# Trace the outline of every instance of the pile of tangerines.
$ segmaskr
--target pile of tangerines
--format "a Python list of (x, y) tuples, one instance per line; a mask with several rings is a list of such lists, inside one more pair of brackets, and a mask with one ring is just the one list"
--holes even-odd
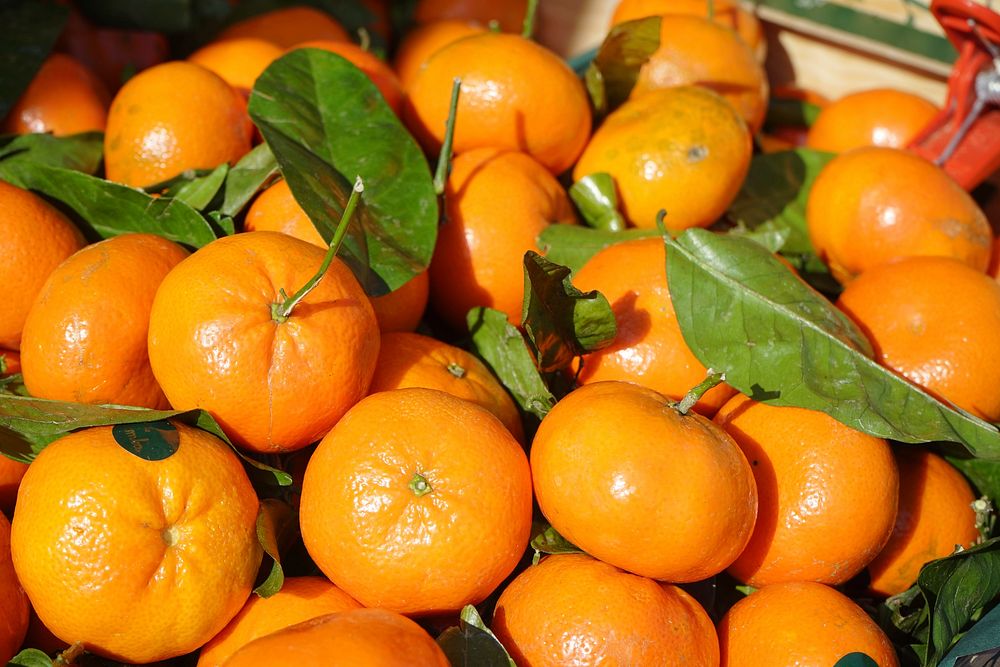
[[(754, 155), (804, 146), (833, 154), (811, 186), (805, 215), (812, 248), (842, 289), (836, 302), (870, 340), (877, 361), (930, 393), (986, 421), (1000, 421), (1000, 296), (991, 227), (976, 201), (937, 167), (903, 149), (938, 110), (932, 103), (902, 91), (873, 90), (829, 102), (811, 93), (806, 104), (822, 110), (810, 127), (764, 128), (769, 99), (761, 27), (753, 15), (724, 0), (621, 0), (612, 21), (620, 38), (633, 26), (659, 25), (658, 41), (618, 100), (605, 71), (605, 109), (594, 105), (582, 78), (555, 54), (521, 33), (530, 3), (423, 0), (409, 5), (407, 32), (391, 35), (390, 2), (363, 2), (374, 21), (362, 40), (314, 5), (267, 7), (185, 50), (157, 33), (95, 26), (74, 7), (61, 37), (3, 122), (8, 134), (103, 132), (103, 178), (168, 198), (154, 185), (240, 161), (261, 140), (246, 110), (258, 76), (287, 53), (305, 48), (333, 51), (364, 72), (429, 158), (450, 160), (433, 258), (390, 294), (369, 297), (278, 174), (235, 217), (238, 231), (195, 249), (147, 231), (86, 239), (70, 213), (38, 194), (0, 180), (0, 338), (5, 406), (29, 396), (65, 410), (79, 404), (206, 412), (230, 442), (181, 418), (77, 429), (25, 456), (0, 437), (0, 526), (0, 660), (44, 653), (65, 665), (93, 661), (214, 665), (598, 665), (834, 666), (847, 655), (887, 667), (901, 663), (885, 630), (868, 614), (879, 601), (911, 589), (924, 565), (990, 537), (972, 506), (978, 495), (958, 470), (928, 447), (894, 444), (848, 427), (822, 412), (754, 400), (721, 382), (694, 388), (710, 373), (685, 342), (667, 287), (663, 233), (708, 226), (724, 234), (726, 212), (743, 187)], [(522, 325), (524, 258), (549, 226), (582, 223), (566, 187), (593, 174), (610, 174), (620, 219), (636, 230), (605, 241), (572, 275), (573, 287), (602, 294), (614, 319), (614, 338), (544, 374), (558, 399), (538, 422), (511, 397), (509, 376), (468, 351), (468, 312), (486, 306)], [(285, 471), (293, 484), (269, 498), (250, 482), (247, 459)], [(360, 182), (343, 208), (343, 226), (369, 193)], [(271, 559), (283, 561), (283, 583), (253, 590), (272, 569)], [(456, 109), (450, 103), (454, 80), (461, 81)]]

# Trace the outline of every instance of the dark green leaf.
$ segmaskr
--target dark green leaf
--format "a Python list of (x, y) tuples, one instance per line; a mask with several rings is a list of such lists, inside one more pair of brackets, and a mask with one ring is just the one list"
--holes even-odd
[(28, 648), (21, 651), (16, 655), (7, 663), (8, 667), (15, 665), (23, 667), (52, 667), (53, 663), (51, 658), (41, 650), (32, 648)]
[(254, 593), (263, 598), (268, 598), (281, 590), (284, 582), (284, 575), (280, 553), (280, 544), (285, 541), (282, 536), (287, 534), (293, 525), (297, 523), (293, 510), (289, 505), (279, 500), (271, 498), (265, 498), (261, 502), (256, 523), (256, 532), (258, 540), (265, 554), (272, 562), (271, 567), (264, 581), (254, 588)]
[(220, 210), (225, 216), (236, 216), (263, 187), (275, 176), (279, 173), (277, 161), (266, 143), (262, 143), (243, 156), (229, 172), (225, 183), (224, 200)]
[(0, 117), (6, 116), (33, 78), (52, 49), (62, 30), (69, 13), (68, 8), (50, 1), (33, 0), (28, 1), (0, 3), (0, 23), (4, 28), (4, 38), (0, 44)]
[(201, 211), (208, 207), (220, 190), (230, 169), (227, 164), (223, 164), (206, 175), (195, 178), (181, 185), (171, 196), (175, 199), (183, 202), (195, 209)]
[[(1000, 647), (1000, 606), (996, 606), (988, 613), (976, 622), (971, 628), (942, 660), (937, 667), (959, 667), (956, 663), (959, 658), (976, 654), (981, 652), (994, 651)], [(981, 661), (973, 664), (987, 665), (992, 664), (987, 661)]]
[(742, 223), (726, 231), (727, 234), (742, 236), (758, 243), (773, 253), (777, 253), (785, 246), (792, 234), (792, 229), (776, 225), (772, 222), (766, 222), (755, 229), (751, 229)]
[(764, 125), (767, 130), (782, 127), (811, 127), (821, 111), (821, 107), (808, 101), (777, 97), (770, 97)]
[(82, 12), (97, 24), (123, 28), (173, 33), (189, 31), (197, 27), (202, 21), (219, 20), (230, 12), (230, 3), (226, 0), (145, 0), (139, 3), (132, 0), (78, 0), (77, 4)]
[(574, 225), (554, 224), (545, 228), (536, 240), (547, 259), (577, 271), (595, 254), (606, 247), (623, 241), (660, 236), (656, 229), (631, 229), (619, 232), (600, 230)]
[(534, 551), (533, 564), (537, 564), (541, 554), (561, 554), (584, 553), (583, 551), (568, 541), (551, 526), (548, 526), (536, 534), (530, 541), (530, 546)]
[(614, 181), (611, 174), (600, 172), (585, 176), (570, 187), (569, 194), (587, 225), (592, 228), (615, 232), (619, 232), (625, 229), (626, 224), (624, 218), (618, 209), (618, 200)]
[(297, 49), (274, 61), (257, 80), (249, 105), (250, 113), (275, 155), (292, 192), (326, 241), (331, 240), (356, 176), (360, 176), (366, 188), (353, 225), (343, 253), (370, 295), (380, 295), (396, 289), (427, 268), (437, 234), (438, 210), (430, 168), (417, 143), (399, 121), (368, 77), (350, 62), (336, 54), (316, 49)]
[(837, 661), (833, 667), (879, 667), (878, 663), (866, 654), (859, 652), (853, 652), (844, 656)]
[(1000, 461), (996, 461), (974, 458), (962, 458), (950, 456), (946, 459), (965, 475), (978, 491), (980, 495), (985, 495), (996, 502), (1000, 502)]
[(512, 395), (521, 408), (541, 419), (557, 402), (538, 372), (526, 342), (518, 329), (509, 323), (505, 314), (494, 309), (481, 307), (470, 310), (467, 317), (472, 343), (477, 353)]
[(70, 169), (92, 175), (96, 173), (100, 165), (103, 153), (103, 134), (98, 132), (88, 132), (62, 137), (56, 137), (50, 134), (31, 134), (10, 136), (0, 139), (0, 162), (7, 164), (19, 162), (29, 162)]
[[(605, 97), (592, 100), (599, 113), (612, 111), (627, 100), (637, 80), (640, 68), (660, 46), (661, 21), (659, 15), (626, 22), (613, 26), (593, 59), (592, 66), (599, 72), (600, 88), (591, 85), (591, 95), (602, 88)], [(587, 73), (588, 81), (598, 75)]]
[(595, 289), (584, 294), (571, 284), (569, 268), (551, 262), (531, 250), (524, 256), (524, 301), (522, 311), (522, 324), (534, 349), (539, 368), (544, 373), (566, 368), (574, 357), (598, 350), (610, 344), (617, 334), (616, 320), (607, 299)]
[(492, 632), (486, 627), (474, 606), (468, 604), (461, 612), (459, 626), (448, 628), (438, 637), (437, 642), (444, 652), (453, 667), (517, 667), (506, 650)]
[(707, 367), (725, 372), (727, 383), (755, 399), (775, 405), (797, 406), (822, 411), (851, 427), (873, 435), (911, 443), (945, 441), (962, 444), (979, 457), (1000, 458), (1000, 432), (990, 424), (938, 400), (871, 360), (868, 341), (842, 312), (808, 286), (763, 247), (747, 239), (692, 229), (667, 242), (667, 281), (683, 337), (697, 358)]
[(186, 204), (175, 199), (155, 198), (135, 189), (71, 170), (46, 166), (41, 164), (0, 162), (0, 177), (21, 187), (41, 193), (64, 204), (75, 212), (89, 228), (92, 236), (107, 238), (125, 233), (136, 232), (154, 233), (173, 241), (195, 247), (200, 247), (215, 240), (216, 236), (208, 222), (196, 211)]

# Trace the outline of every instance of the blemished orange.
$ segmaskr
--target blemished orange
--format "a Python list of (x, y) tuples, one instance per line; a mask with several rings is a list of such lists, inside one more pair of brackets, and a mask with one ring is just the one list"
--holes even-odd
[(899, 492), (898, 471), (889, 446), (884, 440), (855, 431), (821, 412), (799, 408), (769, 406), (738, 394), (717, 413), (714, 421), (734, 438), (751, 464), (759, 497), (757, 521), (748, 545), (727, 570), (737, 579), (755, 587), (791, 581), (812, 581), (840, 585), (863, 570), (888, 541), (896, 515)]
[(306, 48), (314, 48), (332, 52), (346, 59), (361, 70), (377, 87), (392, 110), (398, 115), (401, 109), (403, 96), (402, 88), (396, 74), (387, 63), (372, 53), (363, 49), (359, 46), (349, 42), (328, 40), (311, 40), (294, 45), (291, 49)]
[(678, 86), (695, 85), (711, 89), (719, 94), (735, 108), (754, 133), (761, 128), (766, 113), (768, 100), (768, 82), (762, 66), (747, 45), (732, 29), (698, 16), (682, 15), (663, 15), (661, 19), (660, 46), (641, 67), (630, 98), (635, 99), (656, 90)]
[(78, 61), (66, 54), (53, 53), (46, 60), (8, 114), (3, 124), (3, 132), (16, 134), (49, 132), (57, 136), (62, 136), (91, 131), (104, 131), (110, 99), (107, 89), (93, 73)]
[(9, 516), (13, 516), (17, 493), (21, 480), (28, 469), (28, 464), (16, 461), (0, 454), (0, 511)]
[(237, 455), (214, 435), (177, 422), (157, 424), (162, 439), (173, 439), (177, 449), (164, 460), (141, 459), (116, 441), (111, 426), (76, 431), (46, 446), (30, 466), (21, 484), (12, 532), (12, 550), (15, 569), (42, 623), (67, 644), (82, 642), (89, 651), (124, 662), (152, 662), (191, 652), (216, 635), (242, 607), (250, 593), (263, 555), (255, 531), (259, 502)]
[(402, 332), (384, 334), (374, 375), (370, 388), (371, 393), (409, 387), (420, 387), (440, 390), (477, 404), (494, 414), (519, 441), (523, 441), (524, 435), (519, 413), (512, 398), (484, 364), (474, 356), (462, 349), (421, 334)]
[(425, 269), (412, 278), (394, 291), (384, 295), (370, 298), (380, 330), (384, 333), (413, 331), (417, 328), (424, 314), (429, 298), (429, 269)]
[(243, 96), (214, 72), (192, 62), (172, 61), (144, 70), (129, 80), (113, 99), (108, 117), (104, 146), (105, 175), (110, 180), (137, 187), (149, 186), (169, 179), (188, 169), (212, 169), (223, 163), (234, 163), (250, 150), (253, 127), (248, 116)]
[(445, 223), (439, 227), (437, 241), (430, 267), (430, 306), (455, 330), (466, 330), (466, 313), (475, 306), (487, 306), (504, 312), (512, 323), (520, 324), (523, 299), (523, 255), (530, 250), (541, 253), (536, 238), (549, 224), (574, 223), (576, 219), (572, 204), (559, 182), (539, 163), (526, 154), (508, 150), (485, 148), (459, 155), (454, 159), (445, 192)]
[(812, 582), (794, 582), (769, 586), (752, 593), (732, 607), (720, 622), (718, 628), (722, 667), (786, 667), (790, 665), (831, 666), (850, 652), (861, 652), (873, 659), (879, 667), (897, 667), (898, 661), (891, 643), (875, 622), (857, 605), (846, 596), (825, 585)]
[(1000, 394), (995, 390), (1000, 384), (1000, 283), (954, 259), (939, 257), (913, 257), (873, 268), (849, 284), (837, 302), (838, 307), (854, 320), (872, 343), (877, 361), (939, 398), (949, 401), (981, 418), (991, 421), (1000, 420)]
[(403, 37), (396, 51), (393, 62), (393, 67), (404, 90), (410, 87), (417, 73), (436, 52), (459, 39), (484, 32), (486, 28), (475, 22), (457, 19), (433, 21), (424, 25), (416, 26)]
[(655, 229), (658, 211), (666, 209), (665, 226), (672, 230), (709, 226), (723, 214), (738, 193), (749, 168), (753, 142), (744, 121), (726, 101), (710, 90), (691, 85), (655, 91), (628, 101), (608, 116), (592, 137), (573, 172), (574, 181), (597, 172), (607, 172), (614, 178), (623, 214), (633, 226)]
[(153, 299), (160, 284), (169, 271), (189, 254), (182, 246), (153, 234), (124, 234), (86, 247), (69, 258), (53, 271), (35, 300), (25, 324), (21, 346), (22, 372), (30, 395), (40, 398), (96, 404), (113, 404), (162, 409), (170, 407), (150, 368), (147, 347), (149, 317)]
[(271, 305), (285, 301), (281, 293), (293, 295), (315, 275), (324, 261), (325, 250), (282, 233), (258, 231), (225, 237), (208, 244), (177, 265), (163, 281), (154, 300), (149, 323), (149, 357), (153, 372), (173, 408), (184, 410), (198, 408), (208, 410), (235, 442), (255, 451), (273, 453), (297, 450), (323, 437), (340, 417), (366, 394), (378, 354), (380, 332), (368, 298), (346, 264), (336, 257), (323, 277), (283, 322), (271, 314)]
[(738, 557), (750, 538), (757, 512), (757, 490), (749, 464), (738, 446), (723, 429), (697, 413), (680, 414), (662, 394), (629, 382), (607, 381), (579, 387), (557, 403), (542, 421), (531, 445), (530, 460), (537, 502), (543, 514), (560, 534), (588, 554), (635, 574), (671, 582), (697, 582), (724, 570)]
[(415, 622), (399, 614), (381, 609), (359, 609), (319, 617), (260, 638), (245, 646), (224, 663), (224, 667), (258, 667), (265, 664), (274, 667), (328, 667), (332, 664), (356, 667), (449, 667), (449, 661), (434, 639)]
[(972, 197), (937, 166), (909, 152), (891, 148), (865, 147), (844, 153), (831, 160), (819, 173), (808, 195), (806, 215), (810, 238), (817, 253), (838, 280), (845, 283), (875, 266), (908, 256), (937, 256), (952, 257), (983, 273), (990, 262), (993, 236), (985, 216)]
[(692, 597), (680, 588), (629, 573), (583, 554), (549, 555), (517, 576), (501, 594), (493, 618), (492, 629), (518, 665), (534, 667), (562, 667), (566, 665), (594, 665), (679, 667), (685, 665), (718, 666), (719, 648), (715, 629), (708, 615)]
[(407, 91), (403, 117), (406, 124), (427, 151), (437, 153), (444, 138), (453, 82), (456, 77), (461, 79), (461, 92), (458, 103), (453, 148), (457, 155), (479, 148), (490, 147), (521, 151), (529, 154), (554, 174), (559, 174), (574, 164), (583, 150), (591, 131), (591, 109), (583, 84), (566, 63), (555, 54), (532, 41), (516, 35), (487, 32), (455, 41), (436, 52), (419, 71)]
[(323, 577), (286, 577), (279, 592), (267, 598), (252, 595), (240, 611), (221, 632), (202, 647), (199, 656), (198, 667), (218, 667), (243, 646), (258, 638), (320, 616), (361, 608), (359, 603)]
[(869, 565), (870, 583), (869, 588), (878, 595), (891, 596), (907, 590), (916, 580), (922, 566), (927, 562), (950, 555), (958, 547), (967, 548), (973, 545), (978, 537), (975, 512), (971, 506), (975, 499), (971, 488), (961, 473), (942, 458), (928, 451), (905, 446), (897, 448), (895, 452), (900, 475), (900, 501), (895, 526), (888, 543)]
[(896, 89), (873, 89), (845, 95), (825, 106), (809, 129), (806, 146), (819, 150), (839, 153), (865, 146), (878, 146), (903, 149), (911, 142), (939, 111), (936, 105), (915, 94)]
[(214, 41), (193, 52), (187, 59), (217, 74), (231, 86), (248, 95), (257, 78), (270, 64), (284, 53), (283, 49), (273, 43), (259, 38), (245, 37)]
[(35, 194), (0, 180), (0, 235), (3, 239), (4, 258), (0, 265), (0, 282), (9, 290), (0, 304), (0, 347), (15, 351), (19, 350), (22, 330), (32, 304), (51, 272), (64, 260), (85, 245), (84, 237), (68, 218)]
[(4, 513), (0, 511), (0, 662), (6, 663), (18, 652), (27, 631), (29, 619), (29, 606), (28, 599), (17, 578), (11, 558), (11, 526)]
[[(631, 381), (650, 388), (674, 400), (679, 400), (706, 377), (707, 370), (697, 359), (684, 341), (670, 297), (665, 269), (666, 255), (663, 239), (657, 237), (618, 243), (605, 248), (589, 259), (573, 278), (573, 285), (583, 291), (598, 290), (607, 298), (615, 317), (618, 330), (615, 339), (609, 346), (585, 356), (576, 380), (584, 385), (607, 380)], [(736, 391), (722, 383), (706, 392), (694, 406), (695, 411), (712, 416)]]
[(414, 615), (453, 612), (486, 599), (515, 567), (529, 542), (532, 513), (531, 475), (526, 455), (514, 437), (492, 413), (473, 403), (434, 389), (408, 388), (372, 394), (353, 407), (322, 440), (307, 465), (299, 510), (302, 538), (310, 556), (329, 579), (364, 605)]
[(495, 21), (502, 32), (521, 33), (528, 5), (528, 0), (418, 0), (412, 16), (416, 22), (421, 24), (448, 19), (456, 19), (476, 21), (483, 25), (487, 25)]
[(309, 6), (294, 6), (274, 10), (256, 15), (230, 25), (218, 35), (217, 39), (254, 38), (266, 40), (284, 49), (289, 48), (299, 43), (312, 40), (325, 40), (350, 41), (350, 35), (335, 19), (325, 12)]

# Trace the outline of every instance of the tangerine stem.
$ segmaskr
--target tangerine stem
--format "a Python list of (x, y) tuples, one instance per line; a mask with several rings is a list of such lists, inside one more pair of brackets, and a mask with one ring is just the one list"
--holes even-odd
[(414, 473), (407, 487), (418, 497), (425, 495), (433, 490), (426, 478), (419, 473)]
[(528, 0), (528, 4), (523, 24), (522, 35), (525, 39), (531, 39), (533, 36), (538, 5), (538, 0)]
[(707, 18), (710, 22), (714, 19), (715, 11), (714, 0), (707, 0)]
[(688, 413), (707, 391), (724, 382), (725, 378), (725, 374), (721, 372), (717, 372), (709, 368), (706, 377), (702, 382), (693, 388), (675, 405), (675, 409), (682, 415), (687, 415)]
[(446, 124), (446, 130), (438, 160), (434, 181), (435, 192), (440, 197), (444, 192), (451, 165), (453, 141), (461, 83), (461, 79), (457, 77), (453, 81), (448, 118)]
[(271, 313), (272, 319), (279, 323), (287, 321), (296, 305), (318, 285), (327, 271), (338, 252), (346, 235), (350, 220), (360, 200), (360, 196), (364, 189), (363, 182), (360, 176), (357, 176), (351, 193), (324, 259), (317, 273), (300, 289), (290, 297), (287, 297), (283, 289), (279, 290), (284, 301), (271, 304)]

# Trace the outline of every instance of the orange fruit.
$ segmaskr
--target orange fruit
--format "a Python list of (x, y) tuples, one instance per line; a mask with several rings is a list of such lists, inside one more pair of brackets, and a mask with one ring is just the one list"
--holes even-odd
[(111, 103), (105, 138), (105, 168), (107, 179), (137, 187), (148, 186), (171, 178), (188, 169), (210, 169), (227, 162), (233, 164), (250, 149), (252, 128), (243, 97), (219, 76), (199, 65), (184, 61), (174, 61), (155, 66), (136, 75), (123, 86)]
[(807, 203), (807, 224), (813, 246), (836, 278), (844, 283), (877, 265), (908, 256), (942, 256), (955, 258), (982, 272), (987, 269), (991, 255), (992, 234), (985, 216), (970, 195), (937, 166), (911, 153), (891, 148), (868, 147), (853, 150), (836, 157), (823, 168), (811, 188)]
[(511, 34), (484, 33), (456, 41), (437, 51), (418, 72), (407, 91), (404, 107), (404, 121), (426, 150), (437, 154), (444, 136), (453, 82), (456, 77), (462, 81), (455, 126), (453, 149), (458, 155), (484, 146), (526, 152), (553, 173), (559, 174), (574, 164), (585, 146), (591, 130), (591, 109), (583, 85), (566, 63), (556, 55), (530, 40)]
[(34, 610), (30, 609), (28, 628), (22, 647), (27, 648), (36, 648), (50, 655), (64, 651), (68, 648), (66, 644), (52, 633), (40, 620)]
[(486, 30), (481, 24), (464, 20), (453, 19), (449, 20), (438, 20), (415, 27), (404, 36), (396, 50), (393, 67), (403, 88), (409, 89), (418, 72), (436, 52), (455, 41), (464, 37), (482, 33)]
[(719, 649), (715, 629), (708, 615), (694, 599), (680, 588), (631, 574), (583, 554), (550, 555), (517, 576), (500, 595), (491, 627), (518, 664), (534, 667), (561, 667), (565, 665), (656, 665), (662, 667), (686, 665), (718, 665)]
[(709, 226), (723, 214), (739, 191), (749, 167), (753, 142), (743, 120), (726, 101), (713, 92), (703, 88), (688, 86), (655, 91), (628, 101), (608, 116), (592, 137), (573, 172), (574, 181), (593, 173), (607, 172), (614, 178), (623, 214), (636, 227), (654, 228), (659, 210), (668, 211), (663, 223), (671, 230)]
[(359, 69), (375, 84), (390, 107), (398, 115), (402, 105), (403, 92), (399, 81), (391, 67), (384, 61), (373, 54), (350, 42), (326, 40), (313, 40), (297, 44), (291, 49), (306, 48), (315, 48), (331, 52), (341, 56), (349, 61)]
[(212, 71), (234, 88), (248, 95), (258, 77), (271, 63), (283, 54), (283, 50), (278, 46), (261, 38), (245, 37), (214, 41), (197, 50), (188, 56), (187, 60)]
[[(666, 279), (666, 255), (663, 240), (657, 237), (617, 243), (602, 250), (589, 259), (573, 278), (573, 284), (582, 291), (598, 290), (607, 298), (616, 319), (617, 336), (610, 346), (584, 356), (577, 378), (580, 385), (610, 380), (630, 381), (648, 387), (671, 399), (679, 400), (706, 377), (707, 370), (697, 359), (684, 341), (672, 303)], [(695, 411), (710, 416), (736, 392), (729, 385), (720, 384), (703, 395), (694, 406)]]
[(536, 238), (550, 223), (575, 223), (574, 209), (561, 185), (543, 166), (526, 154), (506, 150), (485, 148), (456, 156), (446, 187), (444, 223), (440, 228), (430, 268), (430, 299), (432, 307), (455, 330), (465, 330), (467, 312), (475, 306), (488, 306), (504, 312), (512, 323), (520, 323), (523, 298), (523, 256), (529, 250), (540, 252)]
[(256, 15), (230, 25), (218, 35), (217, 40), (240, 38), (254, 38), (266, 40), (284, 49), (306, 41), (319, 40), (349, 41), (350, 37), (346, 30), (328, 14), (316, 8), (305, 6), (294, 6), (274, 10)]
[(19, 349), (23, 327), (32, 303), (52, 271), (65, 259), (84, 246), (85, 242), (79, 230), (62, 214), (33, 193), (0, 181), (0, 237), (4, 238), (4, 258), (0, 265), (0, 283), (7, 287), (8, 293), (0, 303), (0, 347), (15, 351)]
[(485, 599), (512, 571), (528, 545), (532, 512), (531, 481), (527, 458), (519, 444), (495, 416), (478, 405), (433, 389), (407, 388), (370, 395), (351, 409), (319, 444), (306, 468), (299, 513), (302, 537), (309, 554), (328, 578), (365, 606), (383, 608), (407, 614), (427, 614), (455, 611)]
[(130, 405), (158, 409), (170, 407), (150, 368), (147, 348), (148, 326), (151, 306), (158, 287), (169, 271), (189, 254), (179, 245), (153, 234), (125, 234), (86, 247), (63, 262), (49, 277), (30, 310), (24, 329), (21, 347), (24, 382), (33, 397), (85, 403)]
[(698, 16), (682, 15), (663, 15), (661, 19), (660, 46), (641, 67), (630, 97), (635, 99), (655, 90), (680, 86), (695, 85), (711, 89), (719, 94), (734, 107), (754, 133), (761, 128), (767, 108), (768, 94), (767, 78), (762, 67), (749, 47), (732, 29)]
[(561, 535), (590, 555), (615, 566), (643, 576), (674, 582), (696, 582), (722, 571), (735, 560), (749, 540), (757, 511), (757, 492), (749, 464), (731, 437), (698, 413), (679, 414), (663, 396), (652, 390), (632, 383), (608, 381), (580, 387), (558, 402), (542, 421), (532, 443), (530, 459), (536, 497), (542, 513)]
[(971, 506), (975, 499), (971, 488), (961, 473), (940, 457), (928, 451), (908, 447), (895, 450), (900, 478), (900, 492), (899, 507), (893, 531), (887, 544), (868, 567), (871, 576), (870, 589), (879, 595), (890, 596), (906, 591), (916, 580), (922, 566), (930, 561), (950, 555), (959, 546), (967, 548), (973, 545), (978, 537), (975, 513)]
[(257, 667), (264, 665), (275, 667), (327, 667), (332, 664), (356, 667), (449, 667), (449, 661), (434, 639), (412, 620), (398, 614), (381, 609), (359, 609), (319, 617), (259, 638), (242, 648), (225, 663), (225, 667)]
[(482, 362), (467, 351), (429, 337), (414, 333), (399, 332), (383, 334), (374, 376), (370, 388), (371, 393), (411, 387), (436, 389), (475, 403), (495, 415), (520, 442), (524, 435), (518, 410), (510, 395)]
[(840, 585), (861, 571), (885, 545), (893, 528), (898, 502), (898, 471), (887, 442), (851, 429), (823, 413), (800, 408), (769, 406), (738, 394), (717, 413), (715, 421), (736, 440), (752, 467), (759, 497), (758, 519), (746, 548), (729, 568), (730, 575), (754, 587), (793, 581), (814, 581)]
[[(216, 635), (242, 607), (253, 585), (262, 556), (255, 529), (259, 502), (236, 454), (218, 438), (181, 423), (157, 422), (158, 438), (175, 442), (176, 452), (161, 460), (145, 460), (116, 442), (112, 427), (91, 428), (66, 435), (46, 447), (32, 463), (21, 484), (12, 532), (13, 565), (41, 621), (68, 645), (80, 641), (91, 652), (125, 662), (151, 662), (191, 652)], [(148, 438), (148, 433), (137, 432), (135, 438)]]
[(414, 9), (413, 17), (416, 22), (421, 24), (448, 19), (458, 19), (476, 21), (484, 25), (496, 21), (500, 29), (504, 32), (521, 33), (528, 4), (527, 0), (418, 0)]
[(846, 95), (825, 106), (809, 129), (806, 146), (820, 150), (834, 152), (843, 152), (866, 146), (877, 146), (904, 149), (924, 128), (939, 111), (936, 105), (917, 95), (900, 90), (888, 89), (873, 89)]
[(17, 493), (21, 480), (28, 469), (28, 464), (18, 462), (0, 454), (0, 512), (13, 516)]
[(273, 453), (296, 450), (322, 437), (353, 404), (366, 394), (378, 354), (379, 338), (377, 324), (369, 300), (346, 264), (335, 258), (321, 281), (295, 308), (285, 321), (271, 315), (271, 305), (284, 301), (280, 291), (292, 295), (311, 279), (323, 263), (325, 250), (281, 233), (252, 232), (226, 237), (208, 244), (175, 267), (160, 286), (152, 307), (149, 328), (149, 356), (154, 375), (175, 409), (206, 408), (235, 442), (253, 450)]
[(891, 644), (875, 622), (858, 606), (847, 597), (830, 587), (815, 582), (795, 582), (768, 586), (751, 594), (733, 606), (718, 625), (722, 667), (785, 667), (789, 665), (832, 666), (842, 657), (853, 652), (861, 652), (872, 658), (879, 667), (897, 667), (898, 661)]
[(837, 302), (838, 306), (856, 322), (872, 343), (877, 361), (932, 394), (989, 421), (1000, 420), (1000, 394), (995, 390), (1000, 383), (1000, 284), (954, 259), (939, 257), (913, 257), (873, 268), (848, 285)]
[(429, 269), (426, 269), (395, 290), (385, 295), (370, 298), (378, 323), (381, 332), (393, 332), (412, 331), (416, 329), (422, 318), (429, 299)]
[(0, 511), (0, 661), (6, 663), (18, 652), (27, 631), (29, 618), (29, 607), (28, 600), (16, 576), (11, 557), (11, 525), (4, 514)]
[(48, 132), (60, 136), (90, 131), (104, 131), (110, 99), (108, 91), (90, 70), (70, 56), (55, 52), (48, 57), (6, 117), (2, 127), (4, 133), (41, 133)]
[(201, 649), (198, 662), (198, 667), (218, 667), (243, 646), (258, 638), (320, 616), (361, 608), (359, 603), (322, 577), (291, 577), (285, 579), (280, 591), (268, 598), (253, 595), (227, 626)]

